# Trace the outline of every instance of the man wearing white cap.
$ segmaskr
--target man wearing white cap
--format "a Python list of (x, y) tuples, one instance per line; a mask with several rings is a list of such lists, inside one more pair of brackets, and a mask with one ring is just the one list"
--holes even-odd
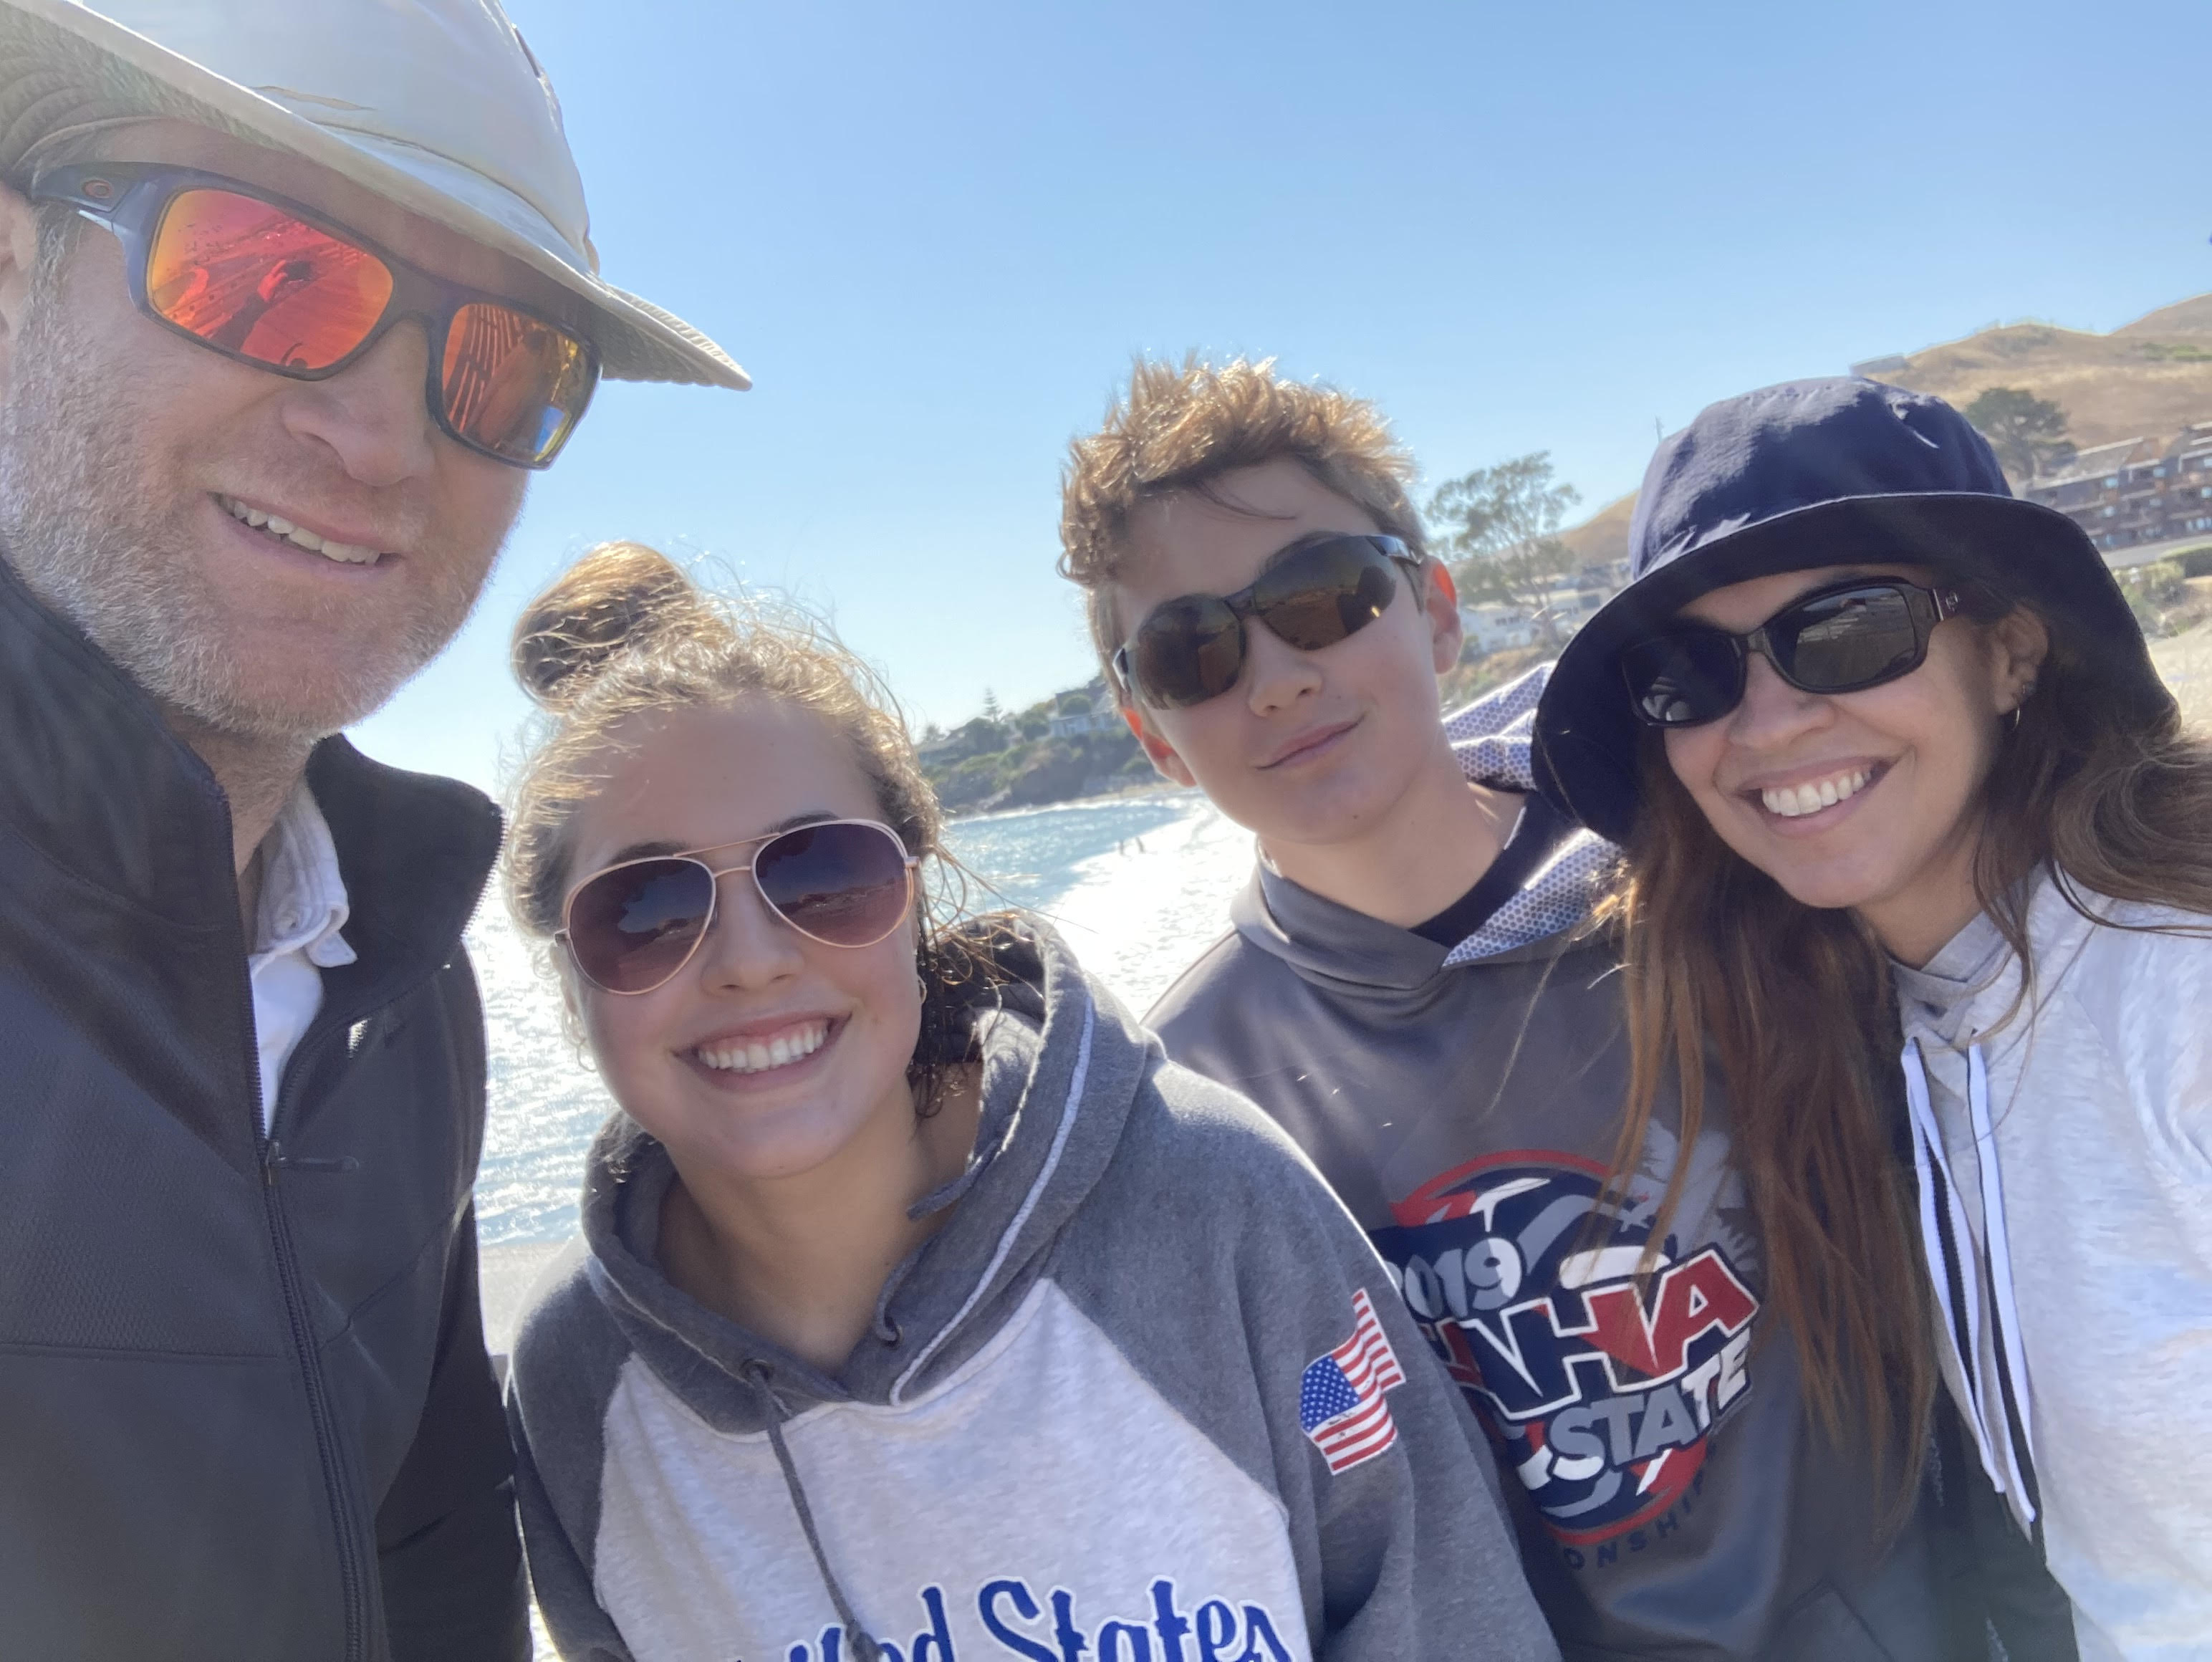
[(553, 460), (602, 374), (744, 387), (744, 373), (703, 335), (597, 277), (581, 192), (550, 85), (495, 0), (0, 0), (0, 1655), (86, 1660), (506, 1659), (528, 1653), (503, 1424), (478, 1323), (471, 1188), (484, 1121), (482, 1020), (459, 938), (496, 848), (498, 816), (473, 790), (371, 764), (337, 738), (443, 647), (467, 612), (520, 507), (528, 472)]

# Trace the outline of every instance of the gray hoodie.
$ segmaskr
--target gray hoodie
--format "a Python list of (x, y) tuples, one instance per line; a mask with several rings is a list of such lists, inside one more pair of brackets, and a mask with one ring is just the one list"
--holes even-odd
[[(1510, 1469), (1531, 1581), (1568, 1655), (1872, 1662), (1982, 1654), (1978, 1616), (1954, 1608), (1919, 1519), (1886, 1551), (1875, 1548), (1879, 1501), (1863, 1451), (1838, 1451), (1808, 1422), (1791, 1343), (1761, 1305), (1762, 1248), (1743, 1184), (1729, 1164), (1727, 1103), (1712, 1086), (1697, 1144), (1680, 1148), (1676, 1103), (1664, 1097), (1620, 1209), (1599, 1203), (1626, 1097), (1628, 1052), (1614, 958), (1606, 942), (1573, 936), (1612, 850), (1584, 832), (1565, 844), (1480, 932), (1450, 949), (1323, 898), (1262, 866), (1231, 909), (1233, 928), (1166, 993), (1149, 1017), (1174, 1058), (1250, 1095), (1310, 1154), (1399, 1276), (1403, 1296), (1435, 1352), (1477, 1408)], [(1540, 669), (1453, 718), (1448, 728), (1467, 776), (1528, 790), (1527, 725), (1547, 673)], [(1668, 1177), (1686, 1160), (1686, 1185), (1645, 1290), (1636, 1280)]]
[(834, 1378), (708, 1312), (672, 1287), (654, 1264), (658, 1214), (673, 1173), (664, 1150), (618, 1116), (592, 1151), (585, 1206), (588, 1257), (531, 1314), (516, 1344), (510, 1404), (532, 1580), (564, 1655), (647, 1662), (846, 1662), (863, 1627), (896, 1662), (1291, 1662), (1291, 1659), (1525, 1659), (1556, 1656), (1518, 1568), (1486, 1448), (1444, 1379), (1425, 1365), (1389, 1273), (1297, 1151), (1242, 1099), (1182, 1070), (1046, 935), (1000, 953), (1015, 980), (979, 1025), (986, 1105), (968, 1173), (923, 1208), (957, 1207), (885, 1287), (874, 1329)]
[(2075, 1604), (2074, 1626), (2082, 1662), (2176, 1662), (2212, 1655), (2212, 1447), (2202, 1424), (2212, 1396), (2212, 920), (2158, 907), (2083, 897), (2109, 923), (2093, 922), (2041, 877), (2027, 916), (2036, 981), (2023, 1000), (2021, 966), (1990, 921), (1979, 916), (1922, 969), (1896, 969), (1927, 1259), (1936, 1274), (1941, 1363), (1984, 1465), (2022, 1531), (2040, 1531), (2050, 1569)]

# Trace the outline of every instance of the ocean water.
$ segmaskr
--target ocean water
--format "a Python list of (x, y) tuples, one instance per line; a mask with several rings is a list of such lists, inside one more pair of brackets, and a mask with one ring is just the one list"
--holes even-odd
[[(956, 821), (948, 838), (955, 855), (1003, 902), (1040, 913), (1061, 932), (1081, 962), (1140, 1014), (1203, 947), (1225, 929), (1228, 900), (1252, 868), (1251, 838), (1194, 792), (1158, 792)], [(485, 1003), (489, 1057), (489, 1122), (477, 1193), (480, 1239), (489, 1250), (562, 1241), (574, 1232), (583, 1152), (612, 1105), (563, 1027), (558, 989), (537, 947), (516, 933), (501, 907), (488, 903), (471, 928), (468, 942)]]

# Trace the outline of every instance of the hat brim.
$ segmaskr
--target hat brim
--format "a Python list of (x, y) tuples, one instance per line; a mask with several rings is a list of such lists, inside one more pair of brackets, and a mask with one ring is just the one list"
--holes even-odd
[(1538, 788), (1560, 811), (1612, 842), (1625, 842), (1633, 831), (1641, 800), (1640, 759), (1645, 728), (1635, 717), (1617, 666), (1617, 654), (1705, 593), (1758, 577), (1836, 565), (1936, 564), (1984, 574), (2006, 594), (2036, 604), (2085, 646), (2084, 667), (2116, 695), (2151, 716), (2172, 706), (2135, 618), (2110, 570), (2081, 527), (2059, 512), (2015, 498), (1978, 493), (1949, 492), (1848, 497), (1819, 502), (1725, 533), (1660, 566), (1608, 601), (1569, 642), (1550, 678), (1535, 719), (1534, 769)]
[(69, 0), (9, 0), (0, 7), (0, 175), (21, 186), (23, 164), (42, 142), (70, 131), (145, 119), (179, 119), (301, 156), (535, 271), (581, 302), (577, 323), (593, 340), (609, 378), (748, 387), (746, 373), (712, 340), (674, 315), (604, 281), (536, 208), (488, 178), (428, 151), (313, 121)]

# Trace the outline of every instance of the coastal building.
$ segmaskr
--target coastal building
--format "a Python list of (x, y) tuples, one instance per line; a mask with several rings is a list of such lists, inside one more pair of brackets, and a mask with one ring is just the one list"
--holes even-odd
[(2109, 554), (2212, 534), (2212, 422), (2194, 423), (2170, 440), (2136, 437), (2080, 451), (2057, 472), (2032, 480), (2022, 489), (2027, 499), (2057, 509), (2076, 521), (2100, 550)]
[(1531, 646), (1537, 639), (1538, 625), (1524, 609), (1494, 603), (1462, 606), (1460, 614), (1468, 654), (1478, 656)]
[(1542, 596), (1537, 608), (1500, 602), (1468, 603), (1459, 609), (1468, 655), (1477, 656), (1542, 644), (1547, 640), (1546, 622), (1549, 621), (1562, 642), (1626, 584), (1626, 561), (1623, 559), (1585, 567), (1567, 575)]
[(1047, 735), (1053, 738), (1068, 738), (1095, 733), (1118, 732), (1125, 726), (1102, 677), (1083, 690), (1060, 694), (1054, 711), (1047, 718)]

